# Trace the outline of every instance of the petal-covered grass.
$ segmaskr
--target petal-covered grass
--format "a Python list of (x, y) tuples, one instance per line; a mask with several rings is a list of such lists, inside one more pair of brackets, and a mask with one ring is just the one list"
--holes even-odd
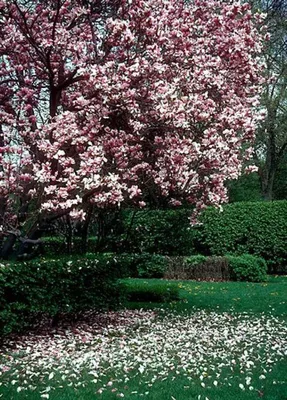
[[(50, 399), (54, 400), (91, 399), (105, 400), (122, 398), (133, 399), (144, 398), (152, 400), (171, 399), (248, 400), (261, 398), (269, 400), (287, 400), (286, 370), (287, 340), (286, 309), (286, 278), (275, 278), (266, 284), (177, 282), (181, 289), (182, 302), (172, 303), (161, 309), (124, 311), (95, 317), (91, 314), (90, 323), (80, 321), (72, 326), (61, 327), (56, 330), (14, 338), (6, 341), (0, 353), (1, 382), (0, 395), (4, 399)], [(146, 307), (152, 308), (152, 304), (145, 304)]]

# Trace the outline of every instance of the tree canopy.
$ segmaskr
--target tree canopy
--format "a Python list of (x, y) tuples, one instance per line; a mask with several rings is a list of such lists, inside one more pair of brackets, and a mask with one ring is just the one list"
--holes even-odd
[(55, 217), (67, 213), (74, 219), (84, 219), (92, 208), (116, 207), (125, 204), (143, 207), (149, 202), (177, 205), (187, 201), (199, 209), (208, 204), (218, 205), (227, 200), (225, 180), (240, 176), (243, 161), (250, 159), (256, 124), (262, 117), (258, 108), (264, 65), (261, 53), (265, 35), (259, 14), (252, 14), (249, 5), (215, 0), (198, 1), (188, 4), (181, 0), (121, 0), (115, 1), (53, 0), (0, 0), (0, 171), (1, 221), (2, 231), (20, 229), (24, 222), (30, 227), (39, 223), (39, 218)]

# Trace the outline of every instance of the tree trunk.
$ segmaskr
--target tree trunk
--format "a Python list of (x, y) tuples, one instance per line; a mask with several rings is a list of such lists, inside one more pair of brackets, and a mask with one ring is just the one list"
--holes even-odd
[(7, 238), (4, 241), (2, 248), (1, 254), (1, 258), (6, 259), (4, 260), (9, 259), (13, 252), (13, 249), (16, 242), (16, 235), (12, 234), (9, 234)]
[(70, 217), (68, 214), (66, 217), (67, 232), (66, 230), (66, 240), (67, 252), (69, 255), (72, 254), (73, 248), (73, 238), (74, 234), (73, 229), (71, 222)]
[(44, 232), (42, 228), (37, 224), (28, 237), (26, 241), (25, 238), (21, 243), (19, 247), (19, 249), (17, 253), (17, 259), (20, 260), (28, 260), (33, 258), (37, 256), (43, 252), (43, 245), (40, 240)]
[(99, 211), (97, 217), (97, 239), (95, 251), (98, 252), (102, 250), (103, 244), (103, 239), (105, 234), (104, 219), (101, 211)]
[(267, 145), (266, 161), (264, 166), (259, 173), (261, 182), (261, 190), (263, 199), (270, 202), (273, 198), (273, 190), (274, 180), (277, 168), (276, 140), (276, 129), (275, 125), (276, 121), (276, 109), (268, 109), (267, 134), (268, 138)]
[(87, 252), (88, 248), (88, 241), (89, 229), (93, 213), (94, 208), (93, 205), (89, 205), (86, 212), (86, 218), (82, 225), (81, 230), (81, 253), (84, 254)]

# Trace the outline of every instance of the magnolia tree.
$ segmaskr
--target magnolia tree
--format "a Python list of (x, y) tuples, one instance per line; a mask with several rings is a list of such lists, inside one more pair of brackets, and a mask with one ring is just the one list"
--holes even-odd
[(261, 89), (263, 64), (260, 54), (265, 39), (259, 15), (252, 15), (248, 4), (213, 0), (186, 2), (182, 0), (0, 0), (0, 54), (1, 60), (0, 85), (0, 212), (2, 235), (9, 234), (15, 237), (23, 229), (30, 234), (42, 223), (66, 215), (76, 220), (89, 218), (93, 210), (124, 206), (144, 207), (148, 203), (159, 201), (173, 206), (188, 202), (198, 210), (207, 205), (218, 205), (227, 200), (224, 181), (240, 176), (243, 162), (251, 156), (255, 128), (260, 116), (258, 101)]

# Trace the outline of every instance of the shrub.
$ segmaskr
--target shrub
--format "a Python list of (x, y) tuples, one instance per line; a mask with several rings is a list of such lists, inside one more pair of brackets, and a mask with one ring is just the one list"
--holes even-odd
[(287, 201), (275, 201), (273, 202), (250, 202), (229, 204), (224, 207), (223, 212), (213, 208), (209, 208), (205, 210), (201, 217), (202, 226), (197, 231), (197, 240), (201, 245), (201, 251), (203, 250), (205, 255), (213, 255), (222, 256), (226, 254), (240, 255), (245, 254), (250, 254), (262, 257), (266, 260), (269, 272), (276, 273), (287, 272), (287, 253), (286, 249), (287, 237)]
[(132, 302), (157, 302), (161, 303), (175, 301), (179, 299), (179, 289), (176, 284), (167, 283), (163, 281), (164, 282), (157, 282), (147, 281), (140, 279), (132, 279), (130, 280), (125, 280), (124, 285), (128, 300)]
[(267, 265), (264, 259), (260, 257), (253, 256), (248, 254), (246, 254), (239, 256), (231, 256), (229, 255), (226, 257), (233, 279), (237, 281), (244, 281), (261, 282), (267, 280)]
[(200, 218), (202, 225), (191, 228), (189, 220), (192, 210), (183, 208), (168, 210), (149, 210), (133, 212), (128, 210), (122, 212), (119, 228), (112, 237), (107, 239), (117, 244), (118, 251), (132, 253), (147, 253), (174, 256), (183, 256), (195, 254), (203, 254), (207, 256), (223, 256), (227, 254), (239, 255), (248, 254), (263, 257), (267, 262), (269, 272), (274, 273), (287, 272), (287, 253), (286, 249), (287, 237), (287, 201), (262, 202), (242, 202), (225, 205), (222, 213), (217, 209), (209, 208), (204, 211)]
[(103, 255), (93, 256), (89, 255), (85, 257), (70, 257), (47, 260), (42, 259), (19, 263), (1, 264), (0, 277), (1, 288), (0, 293), (1, 297), (0, 304), (0, 335), (19, 331), (31, 325), (39, 315), (44, 314), (52, 318), (62, 313), (77, 313), (85, 310), (94, 309), (101, 310), (118, 307), (123, 294), (121, 287), (117, 281), (118, 275), (114, 259), (109, 255)]
[(220, 281), (231, 280), (264, 281), (267, 277), (266, 272), (267, 266), (263, 258), (246, 254), (241, 256), (224, 256), (226, 257), (196, 255), (187, 257), (179, 256), (164, 256), (145, 253), (143, 254), (129, 254), (113, 255), (119, 277), (152, 278), (179, 279), (184, 280), (209, 280)]
[(139, 279), (140, 278), (162, 278), (166, 269), (167, 263), (167, 261), (165, 257), (160, 255), (144, 253), (139, 256), (138, 259), (137, 270)]
[(164, 256), (146, 253), (136, 254), (123, 253), (121, 254), (114, 254), (114, 258), (118, 272), (119, 277), (147, 278), (162, 278), (165, 272), (167, 264), (167, 260)]
[(123, 253), (125, 254), (116, 255), (117, 267), (118, 267), (120, 276), (124, 277), (145, 278), (160, 278), (164, 275), (166, 268), (167, 264), (167, 260), (164, 256), (153, 254), (146, 253), (138, 254), (133, 254)]
[(119, 248), (121, 252), (143, 253), (147, 253), (165, 255), (181, 255), (192, 254), (193, 250), (192, 245), (193, 232), (190, 225), (189, 218), (191, 211), (190, 209), (174, 209), (170, 210), (148, 210), (133, 212), (135, 211), (125, 210), (121, 213), (121, 223), (118, 225), (122, 228), (117, 231), (117, 235), (112, 237), (108, 240), (119, 243)]

